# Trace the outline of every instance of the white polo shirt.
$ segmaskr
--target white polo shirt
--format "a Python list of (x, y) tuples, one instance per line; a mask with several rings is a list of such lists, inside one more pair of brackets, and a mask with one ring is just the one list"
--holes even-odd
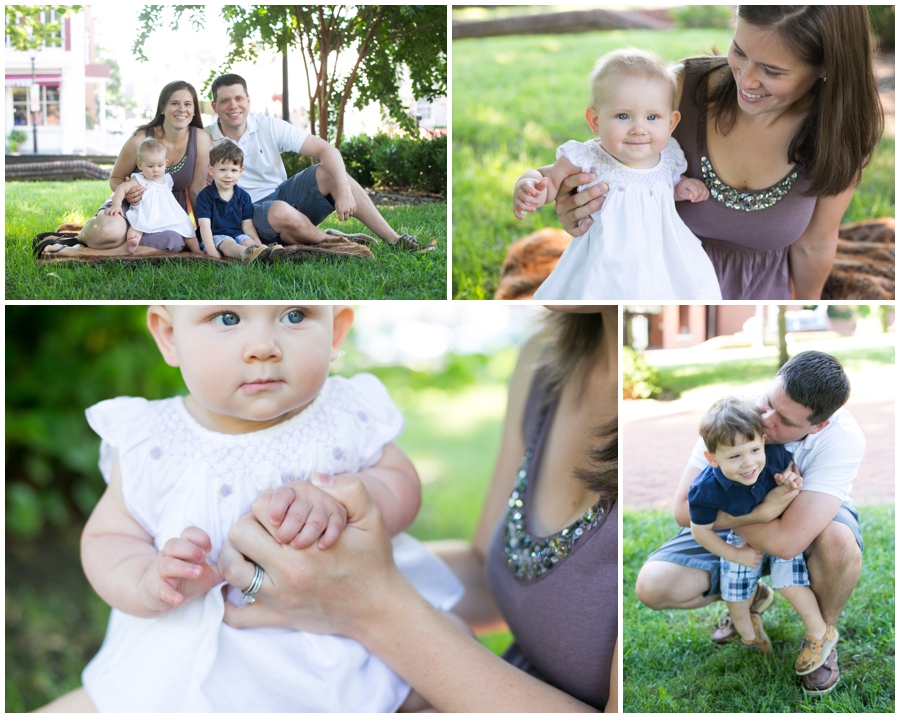
[[(865, 450), (865, 438), (856, 421), (847, 409), (841, 408), (831, 417), (829, 425), (818, 433), (808, 435), (800, 441), (784, 444), (785, 448), (792, 453), (803, 481), (803, 490), (817, 491), (836, 497), (843, 503), (851, 504), (850, 492)], [(700, 471), (709, 464), (703, 453), (706, 448), (702, 437), (698, 437), (689, 462)]]
[[(277, 118), (265, 116), (257, 113), (248, 113), (246, 131), (236, 143), (244, 153), (244, 170), (237, 185), (249, 193), (254, 203), (263, 199), (274, 192), (288, 177), (279, 153), (289, 151), (298, 153), (308, 136), (309, 132)], [(223, 140), (233, 141), (223, 135), (217, 121), (205, 127), (212, 137), (213, 144)]]

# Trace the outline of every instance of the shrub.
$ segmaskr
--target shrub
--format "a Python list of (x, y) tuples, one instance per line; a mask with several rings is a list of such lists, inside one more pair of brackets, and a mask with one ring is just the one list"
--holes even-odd
[(648, 364), (642, 355), (627, 345), (624, 350), (623, 385), (623, 399), (644, 399), (653, 397), (662, 391), (657, 370)]
[[(340, 148), (348, 173), (362, 185), (368, 187), (402, 187), (440, 194), (446, 193), (447, 161), (447, 136), (424, 139), (405, 137), (394, 137), (382, 134), (371, 137), (364, 135), (345, 139)], [(311, 158), (301, 157), (294, 153), (283, 153), (282, 157), (289, 177), (312, 165)]]
[(13, 153), (18, 151), (18, 146), (23, 142), (27, 141), (28, 137), (24, 131), (19, 129), (13, 129), (8, 136), (8, 141), (9, 151)]
[(733, 17), (732, 11), (727, 6), (707, 5), (692, 5), (672, 9), (670, 15), (678, 27), (683, 28), (730, 28)]
[(895, 40), (895, 6), (873, 6), (869, 5), (868, 9), (872, 18), (876, 35), (880, 48), (886, 52), (893, 52)]

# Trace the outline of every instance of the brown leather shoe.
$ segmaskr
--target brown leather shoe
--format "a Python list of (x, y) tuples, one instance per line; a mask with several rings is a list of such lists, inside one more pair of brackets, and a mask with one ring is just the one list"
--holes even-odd
[[(770, 608), (774, 601), (774, 592), (763, 581), (758, 581), (756, 591), (750, 609), (751, 613), (759, 614), (760, 615)], [(716, 629), (712, 635), (711, 640), (718, 644), (723, 645), (731, 641), (738, 635), (731, 621), (730, 616), (726, 610), (719, 620)]]
[(801, 677), (803, 691), (806, 696), (813, 697), (820, 697), (829, 694), (834, 688), (840, 680), (840, 673), (837, 661), (838, 658), (836, 650), (832, 649), (824, 664), (810, 673)]

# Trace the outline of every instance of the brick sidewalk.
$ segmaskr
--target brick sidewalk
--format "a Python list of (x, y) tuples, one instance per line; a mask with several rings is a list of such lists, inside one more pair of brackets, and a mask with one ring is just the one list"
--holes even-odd
[[(620, 437), (620, 453), (623, 466), (623, 499), (626, 509), (670, 509), (679, 478), (687, 463), (696, 438), (699, 422), (711, 402), (701, 404), (682, 400), (669, 402), (641, 401), (624, 401)], [(869, 392), (855, 399), (851, 398), (847, 405), (866, 437), (866, 451), (851, 496), (855, 505), (865, 505), (893, 503), (895, 492), (895, 408), (893, 398), (881, 399)]]

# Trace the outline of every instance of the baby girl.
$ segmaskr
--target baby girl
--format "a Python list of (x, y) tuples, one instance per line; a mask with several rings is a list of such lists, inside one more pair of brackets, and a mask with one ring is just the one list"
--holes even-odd
[(595, 172), (595, 183), (604, 182), (610, 186), (602, 209), (593, 215), (594, 223), (587, 233), (569, 244), (552, 273), (536, 292), (534, 299), (675, 300), (721, 300), (721, 295), (714, 269), (701, 244), (676, 213), (675, 201), (704, 202), (710, 193), (702, 181), (682, 175), (688, 166), (683, 153), (671, 134), (681, 117), (675, 107), (676, 77), (655, 55), (627, 48), (607, 54), (597, 62), (591, 77), (591, 97), (586, 113), (587, 122), (597, 139), (586, 142), (569, 141), (558, 149), (556, 164), (525, 172), (515, 184), (514, 213), (517, 218), (555, 200), (562, 182), (573, 173)]

